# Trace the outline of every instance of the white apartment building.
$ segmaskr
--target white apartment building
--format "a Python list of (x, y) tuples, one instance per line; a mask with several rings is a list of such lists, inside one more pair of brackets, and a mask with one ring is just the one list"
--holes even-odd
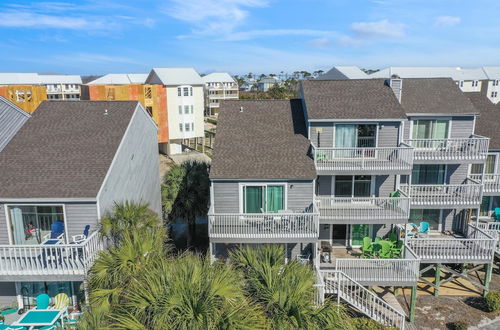
[(205, 116), (215, 116), (219, 114), (220, 100), (231, 99), (239, 99), (239, 91), (237, 82), (227, 73), (223, 72), (216, 72), (203, 76), (202, 79), (205, 85)]
[(178, 154), (182, 152), (182, 145), (184, 140), (191, 139), (203, 138), (204, 134), (204, 82), (198, 73), (192, 68), (153, 68), (149, 74), (145, 82), (147, 84), (160, 84), (166, 86), (166, 98), (169, 132), (169, 140), (168, 147), (165, 151), (170, 154)]
[(45, 75), (34, 73), (0, 73), (0, 85), (6, 86), (13, 85), (43, 85), (46, 87), (47, 99), (52, 100), (79, 100), (81, 95), (81, 89), (82, 81), (80, 76), (76, 75), (51, 75), (47, 74)]

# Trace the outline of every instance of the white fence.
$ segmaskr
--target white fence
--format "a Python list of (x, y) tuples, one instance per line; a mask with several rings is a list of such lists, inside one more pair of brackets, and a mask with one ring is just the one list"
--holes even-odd
[(480, 229), (496, 239), (497, 240), (496, 249), (496, 253), (500, 255), (500, 222), (480, 222), (479, 221), (478, 226)]
[(378, 172), (383, 171), (387, 172), (391, 171), (404, 172), (412, 170), (413, 162), (413, 148), (405, 146), (401, 147), (386, 147), (364, 148), (335, 148), (313, 147), (313, 155), (317, 171), (321, 171), (332, 172), (330, 171), (341, 172), (365, 171)]
[(410, 200), (406, 197), (356, 197), (352, 198), (348, 197), (316, 197), (316, 204), (320, 214), (320, 220), (329, 221), (337, 223), (350, 223), (350, 221), (360, 221), (363, 223), (371, 223), (375, 224), (381, 221), (386, 222), (392, 220), (401, 223), (406, 223), (409, 216), (409, 206)]
[(500, 193), (500, 175), (498, 174), (486, 174), (483, 176), (479, 174), (474, 174), (469, 176), (472, 179), (476, 181), (481, 181), (482, 177), (483, 177), (483, 182), (482, 180), (483, 186), (483, 192), (488, 193)]
[(97, 256), (98, 251), (102, 250), (102, 244), (96, 231), (83, 242), (79, 244), (37, 245), (0, 245), (0, 275), (85, 275), (88, 270)]
[(463, 184), (458, 184), (448, 185), (444, 184), (430, 185), (423, 184), (413, 185), (401, 185), (400, 188), (404, 195), (410, 197), (411, 203), (412, 205), (441, 206), (449, 206), (452, 208), (464, 206), (477, 205), (481, 204), (482, 192), (482, 185), (474, 183), (467, 183)]
[(420, 160), (449, 161), (451, 160), (458, 161), (476, 161), (485, 160), (487, 155), (489, 143), (489, 138), (473, 135), (468, 138), (436, 139), (411, 139), (405, 140), (405, 143), (415, 148), (414, 160)]

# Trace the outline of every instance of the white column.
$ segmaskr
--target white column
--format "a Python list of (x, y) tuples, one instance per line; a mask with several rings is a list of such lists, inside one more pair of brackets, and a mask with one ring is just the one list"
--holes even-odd
[(24, 307), (23, 298), (21, 288), (21, 283), (19, 282), (15, 282), (16, 295), (16, 299), (18, 304), (18, 310), (23, 309)]

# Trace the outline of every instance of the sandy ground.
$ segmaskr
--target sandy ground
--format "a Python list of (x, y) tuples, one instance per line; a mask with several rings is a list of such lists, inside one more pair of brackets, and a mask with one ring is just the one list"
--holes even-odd
[(201, 153), (193, 151), (189, 151), (182, 154), (178, 155), (167, 156), (159, 153), (160, 165), (160, 177), (162, 180), (166, 172), (175, 164), (180, 164), (186, 161), (193, 160), (204, 161), (210, 163), (211, 159), (207, 156)]

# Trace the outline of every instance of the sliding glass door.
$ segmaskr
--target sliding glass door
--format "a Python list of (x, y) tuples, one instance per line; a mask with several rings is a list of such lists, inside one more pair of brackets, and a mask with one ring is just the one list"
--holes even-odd
[(51, 233), (52, 224), (56, 222), (64, 222), (63, 206), (43, 205), (14, 205), (8, 207), (11, 231), (14, 244), (18, 245), (33, 244), (41, 244), (44, 236)]
[[(420, 141), (414, 141), (414, 148), (434, 148), (443, 147), (446, 145), (446, 141), (442, 141), (448, 138), (449, 130), (449, 120), (413, 120), (413, 128), (412, 139), (417, 139)], [(422, 141), (424, 140), (439, 140), (437, 141)]]
[(414, 165), (412, 173), (412, 184), (445, 184), (445, 165)]
[(244, 213), (259, 213), (268, 212), (275, 213), (285, 208), (284, 192), (285, 186), (283, 185), (251, 185), (243, 187), (243, 205)]
[(441, 211), (438, 209), (411, 209), (409, 219), (410, 223), (414, 223), (419, 226), (421, 222), (428, 222), (430, 226), (430, 230), (441, 231)]
[[(376, 147), (376, 137), (377, 125), (369, 124), (337, 124), (335, 127), (335, 139), (334, 144), (336, 148), (371, 148)], [(336, 153), (336, 157), (347, 158), (353, 158), (361, 156), (372, 156), (373, 152), (366, 151), (364, 155), (355, 150), (338, 150)]]
[(371, 196), (371, 187), (372, 176), (359, 175), (357, 176), (335, 176), (335, 197), (367, 197)]

